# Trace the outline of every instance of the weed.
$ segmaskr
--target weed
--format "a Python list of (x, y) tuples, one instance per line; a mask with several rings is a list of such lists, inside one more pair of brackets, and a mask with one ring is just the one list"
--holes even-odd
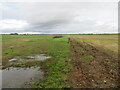
[(85, 55), (82, 57), (84, 61), (90, 62), (93, 58), (93, 56), (89, 55)]

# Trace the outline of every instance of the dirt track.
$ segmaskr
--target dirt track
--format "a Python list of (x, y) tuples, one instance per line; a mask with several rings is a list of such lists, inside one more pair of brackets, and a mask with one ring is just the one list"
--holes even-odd
[[(84, 42), (78, 42), (73, 39), (75, 38), (69, 38), (69, 41), (71, 48), (72, 55), (71, 55), (73, 62), (72, 61), (74, 68), (75, 66), (76, 71), (72, 73), (70, 81), (71, 81), (71, 84), (73, 88), (110, 88), (114, 87), (113, 88), (118, 86), (118, 60), (117, 56), (115, 57), (116, 56), (111, 56), (103, 51), (98, 49), (99, 48), (96, 48)], [(84, 61), (82, 57), (86, 55), (89, 55), (93, 57), (91, 61), (87, 62), (85, 60)], [(84, 52), (80, 52), (79, 49), (80, 48), (84, 50)]]

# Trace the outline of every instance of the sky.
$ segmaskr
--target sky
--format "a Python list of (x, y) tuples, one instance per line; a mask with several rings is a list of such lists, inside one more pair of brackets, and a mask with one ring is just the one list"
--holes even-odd
[(85, 1), (87, 2), (1, 2), (0, 5), (0, 33), (17, 33), (24, 34), (22, 33), (37, 34), (69, 34), (88, 33), (117, 33), (118, 31), (118, 2), (105, 2), (101, 1), (97, 2), (91, 2)]

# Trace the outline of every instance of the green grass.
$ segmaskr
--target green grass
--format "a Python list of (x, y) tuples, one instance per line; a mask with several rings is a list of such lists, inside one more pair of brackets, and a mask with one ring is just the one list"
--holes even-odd
[(48, 51), (48, 55), (51, 55), (53, 58), (49, 61), (46, 63), (44, 63), (42, 67), (44, 67), (47, 71), (46, 75), (47, 75), (42, 82), (35, 82), (33, 86), (34, 87), (38, 88), (42, 87), (47, 88), (66, 88), (70, 87), (68, 83), (69, 77), (70, 72), (72, 71), (72, 66), (69, 60), (71, 59), (68, 58), (70, 54), (70, 51), (68, 43), (67, 44), (68, 39), (64, 38), (59, 38), (61, 39), (52, 39), (54, 40), (50, 42), (54, 42), (54, 43)]
[[(65, 88), (70, 87), (68, 82), (70, 73), (71, 73), (73, 67), (72, 66), (70, 62), (70, 57), (69, 59), (70, 54), (70, 50), (67, 38), (51, 38), (55, 35), (3, 35), (3, 61), (4, 65), (8, 66), (21, 67), (26, 67), (37, 66), (43, 68), (43, 70), (47, 71), (46, 73), (45, 71), (45, 76), (43, 80), (38, 82), (35, 82), (31, 84), (31, 87), (38, 88), (44, 87), (49, 88)], [(27, 61), (25, 60), (24, 62), (18, 61), (10, 63), (6, 62), (8, 60), (11, 58), (16, 57), (14, 56), (24, 57), (28, 55), (34, 55), (39, 54), (42, 53), (47, 55), (52, 56), (52, 58), (47, 60), (43, 62), (34, 61), (28, 60)]]
[(48, 48), (50, 48), (50, 46), (51, 46), (53, 42), (50, 42), (54, 39), (52, 39), (52, 35), (50, 36), (46, 36), (46, 37), (42, 35), (35, 35), (37, 36), (33, 35), (34, 36), (30, 35), (3, 35), (2, 38), (3, 43), (2, 41), (3, 46), (2, 48), (3, 50), (3, 64), (7, 64), (5, 63), (4, 62), (8, 60), (9, 60), (9, 59), (14, 57), (15, 56), (23, 56), (30, 55), (34, 55), (42, 53), (47, 53)]
[(89, 62), (93, 60), (93, 56), (89, 55), (85, 55), (81, 58), (83, 58), (83, 60)]
[(83, 61), (88, 62), (92, 61), (94, 58), (92, 55), (88, 55), (84, 49), (80, 47), (77, 47), (77, 52), (83, 53), (83, 56), (81, 57)]

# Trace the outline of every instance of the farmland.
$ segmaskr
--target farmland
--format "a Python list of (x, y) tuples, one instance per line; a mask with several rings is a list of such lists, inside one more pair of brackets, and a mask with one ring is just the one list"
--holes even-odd
[[(21, 68), (39, 67), (44, 72), (44, 76), (41, 80), (37, 81), (34, 81), (30, 83), (29, 87), (36, 88), (114, 88), (118, 86), (118, 36), (117, 34), (115, 35), (61, 35), (64, 37), (58, 38), (52, 38), (57, 35), (2, 35), (2, 42), (1, 40), (2, 46), (2, 69), (8, 68), (11, 67), (23, 67)], [(43, 61), (39, 61), (29, 58), (25, 57), (28, 56), (33, 56), (38, 55), (40, 54), (44, 54), (51, 57)], [(18, 57), (23, 59), (22, 61), (20, 60), (12, 62), (8, 61), (13, 58)]]

